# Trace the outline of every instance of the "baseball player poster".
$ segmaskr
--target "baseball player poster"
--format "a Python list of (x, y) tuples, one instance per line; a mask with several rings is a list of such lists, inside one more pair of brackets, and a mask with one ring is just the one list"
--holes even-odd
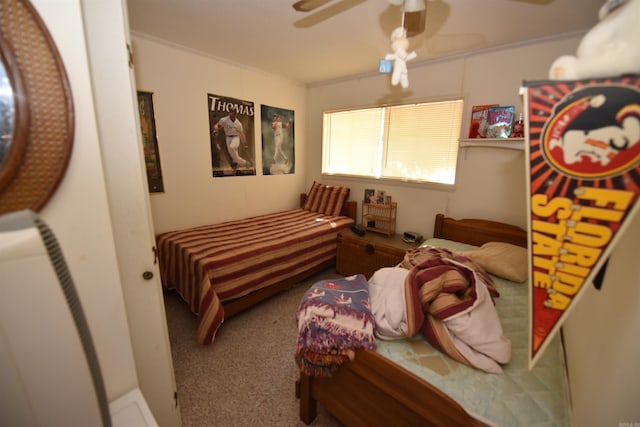
[(261, 104), (262, 161), (263, 169), (263, 175), (295, 174), (295, 144), (294, 121), (294, 111)]
[(255, 114), (253, 102), (217, 95), (207, 94), (208, 105), (212, 162), (212, 177), (256, 175), (254, 118)]
[(606, 272), (606, 260), (624, 231), (626, 223), (639, 213), (640, 175), (640, 75), (627, 75), (618, 78), (571, 81), (525, 82), (521, 90), (528, 118), (526, 122), (526, 160), (528, 172), (528, 219), (530, 266), (530, 337), (529, 368), (533, 367), (589, 285), (598, 286)]

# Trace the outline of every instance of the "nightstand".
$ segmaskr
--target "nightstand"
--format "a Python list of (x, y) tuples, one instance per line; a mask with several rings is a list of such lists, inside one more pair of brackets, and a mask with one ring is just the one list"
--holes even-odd
[(338, 234), (336, 268), (336, 272), (344, 276), (348, 276), (360, 273), (365, 275), (369, 279), (375, 271), (381, 268), (395, 266), (403, 260), (406, 250), (418, 247), (421, 242), (411, 243), (404, 242), (399, 234), (395, 234), (387, 236), (372, 232), (368, 232), (363, 236), (359, 236), (351, 231), (343, 231)]

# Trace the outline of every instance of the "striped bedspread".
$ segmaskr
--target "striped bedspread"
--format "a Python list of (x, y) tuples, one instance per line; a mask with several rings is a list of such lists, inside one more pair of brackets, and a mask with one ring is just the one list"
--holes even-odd
[(222, 302), (232, 300), (269, 286), (308, 270), (336, 256), (336, 234), (354, 223), (353, 219), (343, 216), (329, 216), (302, 209), (286, 211), (238, 220), (163, 233), (157, 236), (157, 244), (162, 282), (164, 287), (176, 290), (189, 305), (191, 310), (198, 315), (197, 341), (201, 344), (211, 343), (217, 330), (224, 320)]

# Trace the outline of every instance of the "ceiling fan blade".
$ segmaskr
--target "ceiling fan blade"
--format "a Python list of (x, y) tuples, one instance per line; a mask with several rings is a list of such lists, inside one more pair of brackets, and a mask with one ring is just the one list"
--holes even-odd
[(293, 23), (296, 28), (308, 28), (320, 23), (358, 5), (366, 1), (367, 0), (342, 0), (338, 2), (335, 2), (331, 5), (314, 12)]
[(303, 12), (307, 12), (311, 11), (328, 3), (333, 0), (300, 0), (293, 4), (293, 8), (297, 11)]

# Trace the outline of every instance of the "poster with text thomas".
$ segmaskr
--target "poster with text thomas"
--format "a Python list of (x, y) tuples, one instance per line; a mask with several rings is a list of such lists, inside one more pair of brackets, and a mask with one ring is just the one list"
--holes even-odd
[(254, 117), (254, 102), (212, 94), (207, 94), (212, 167), (212, 177), (218, 177), (256, 175), (255, 146)]
[(522, 89), (527, 115), (526, 161), (528, 172), (528, 219), (530, 266), (530, 336), (529, 369), (533, 367), (589, 285), (601, 283), (602, 274), (606, 274), (606, 261), (630, 219), (638, 214), (640, 187), (640, 75), (629, 75), (617, 78), (564, 81), (525, 82)]

